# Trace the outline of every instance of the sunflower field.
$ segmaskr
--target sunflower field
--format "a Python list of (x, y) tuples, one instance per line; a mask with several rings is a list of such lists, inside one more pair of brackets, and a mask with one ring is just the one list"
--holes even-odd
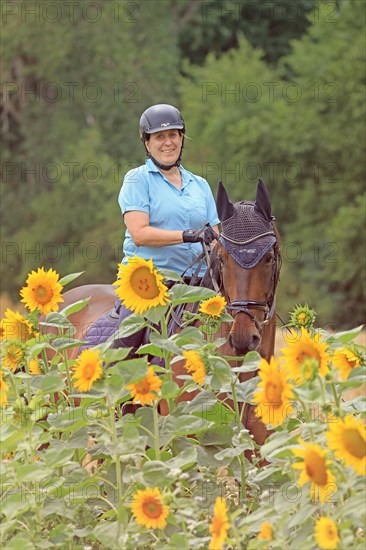
[[(365, 348), (353, 342), (362, 327), (333, 334), (315, 326), (315, 312), (305, 305), (293, 307), (287, 329), (286, 346), (268, 362), (253, 351), (236, 361), (219, 353), (223, 340), (212, 337), (222, 322), (231, 322), (224, 299), (207, 289), (186, 286), (171, 273), (158, 273), (152, 264), (135, 258), (134, 280), (128, 276), (130, 266), (120, 266), (116, 292), (123, 299), (123, 288), (130, 284), (126, 299), (134, 313), (121, 324), (118, 335), (128, 335), (150, 324), (150, 342), (141, 346), (134, 358), (129, 357), (129, 348), (111, 349), (111, 340), (70, 357), (82, 345), (68, 316), (83, 309), (87, 300), (62, 308), (64, 286), (80, 274), (61, 277), (52, 269), (31, 272), (19, 295), (29, 313), (25, 315), (8, 309), (0, 323), (2, 363), (0, 373), (1, 433), (1, 512), (0, 542), (3, 549), (157, 549), (161, 550), (202, 549), (363, 549), (365, 545), (365, 500), (366, 437), (364, 419), (365, 398), (361, 395), (347, 399), (344, 394), (365, 384)], [(168, 337), (168, 322), (173, 308), (181, 303), (201, 302), (194, 319), (187, 317), (185, 327), (177, 334)], [(257, 445), (243, 423), (245, 404), (253, 404), (256, 418), (266, 424), (271, 433), (262, 446)], [(179, 386), (173, 379), (172, 369), (179, 360), (185, 371)], [(135, 282), (139, 277), (150, 284), (142, 302)], [(165, 367), (148, 362), (150, 356), (162, 359)], [(254, 374), (248, 382), (240, 382), (240, 373)], [(190, 401), (178, 401), (184, 391), (192, 394)], [(175, 278), (176, 283), (169, 290), (164, 280)]]

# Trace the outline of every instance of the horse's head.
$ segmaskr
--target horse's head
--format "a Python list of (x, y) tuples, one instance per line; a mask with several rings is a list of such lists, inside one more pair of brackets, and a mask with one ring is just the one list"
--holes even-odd
[(275, 311), (275, 293), (279, 275), (280, 257), (277, 232), (274, 226), (269, 194), (263, 182), (259, 179), (255, 202), (243, 201), (234, 204), (230, 202), (223, 184), (219, 182), (217, 198), (217, 206), (222, 228), (219, 240), (212, 255), (212, 266), (209, 272), (218, 279), (221, 290), (228, 304), (227, 308), (234, 318), (228, 340), (236, 355), (241, 355), (253, 350), (259, 351), (261, 347), (263, 330), (273, 318)]

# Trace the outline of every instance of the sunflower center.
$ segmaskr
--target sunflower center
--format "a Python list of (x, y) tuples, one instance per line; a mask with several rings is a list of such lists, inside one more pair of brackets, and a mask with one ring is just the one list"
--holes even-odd
[(349, 428), (344, 430), (342, 437), (344, 446), (349, 453), (354, 456), (360, 459), (366, 456), (366, 447), (365, 442), (359, 433), (356, 429)]
[(156, 279), (154, 275), (148, 267), (142, 266), (137, 269), (132, 273), (130, 281), (131, 286), (138, 296), (144, 299), (153, 299), (159, 296), (159, 290)]
[(320, 485), (325, 485), (327, 481), (327, 471), (325, 462), (324, 458), (317, 453), (313, 451), (309, 451), (305, 459), (305, 465), (306, 471), (311, 481)]
[(348, 359), (346, 360), (349, 367), (350, 368), (352, 369), (356, 367), (358, 363), (357, 360)]
[(95, 373), (95, 365), (92, 363), (86, 363), (83, 369), (83, 377), (88, 380), (90, 380), (93, 376)]
[(327, 527), (326, 536), (330, 539), (335, 539), (337, 536), (337, 532), (335, 528), (331, 525), (328, 525)]
[(145, 379), (143, 379), (135, 384), (136, 389), (139, 394), (145, 395), (149, 393), (151, 389), (151, 386), (149, 380)]
[(53, 296), (51, 288), (40, 285), (33, 289), (37, 302), (43, 305), (49, 302)]
[(156, 519), (160, 517), (163, 511), (163, 508), (161, 502), (156, 499), (146, 500), (142, 505), (142, 509), (145, 515), (148, 517), (152, 519)]
[(282, 384), (271, 381), (270, 381), (266, 383), (265, 391), (266, 397), (269, 402), (278, 406), (282, 406)]

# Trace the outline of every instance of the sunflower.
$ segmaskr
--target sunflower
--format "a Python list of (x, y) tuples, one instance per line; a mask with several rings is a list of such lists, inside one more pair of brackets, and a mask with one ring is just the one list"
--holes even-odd
[(310, 307), (306, 304), (303, 306), (300, 305), (294, 306), (293, 310), (290, 314), (290, 320), (289, 325), (298, 328), (304, 327), (307, 328), (311, 328), (315, 321), (316, 314), (314, 310), (309, 308)]
[(209, 528), (212, 536), (209, 546), (209, 550), (221, 550), (225, 541), (227, 537), (227, 533), (230, 527), (228, 519), (226, 503), (225, 499), (217, 497), (215, 502), (214, 509), (214, 513), (211, 524)]
[(41, 373), (40, 367), (39, 365), (39, 361), (37, 358), (33, 358), (30, 362), (29, 367), (29, 374), (34, 375), (42, 374)]
[(329, 429), (326, 434), (328, 445), (335, 453), (336, 456), (350, 466), (360, 475), (365, 475), (366, 471), (366, 428), (361, 419), (357, 419), (352, 415), (348, 415), (342, 420), (338, 419), (336, 423), (329, 425)]
[(48, 314), (52, 311), (58, 311), (59, 308), (58, 303), (64, 301), (61, 295), (63, 287), (58, 281), (59, 280), (59, 276), (55, 270), (50, 269), (46, 272), (42, 266), (37, 272), (33, 271), (29, 274), (26, 282), (27, 286), (22, 288), (20, 292), (22, 299), (21, 301), (25, 303), (26, 307), (31, 311), (38, 309), (44, 314)]
[(360, 366), (361, 362), (360, 357), (354, 353), (351, 349), (343, 348), (335, 351), (332, 358), (332, 362), (335, 367), (339, 370), (340, 374), (343, 379), (347, 379), (353, 368)]
[(135, 256), (128, 259), (127, 265), (119, 264), (118, 280), (113, 283), (116, 287), (116, 294), (121, 300), (124, 306), (139, 314), (144, 312), (150, 308), (160, 305), (164, 306), (170, 301), (167, 293), (168, 289), (163, 282), (163, 276), (158, 273), (151, 259), (147, 260)]
[(8, 341), (5, 345), (2, 358), (3, 360), (3, 366), (4, 366), (10, 369), (14, 372), (18, 368), (25, 364), (26, 353), (25, 349), (22, 344), (12, 341)]
[(154, 368), (149, 366), (148, 370), (148, 374), (143, 378), (137, 382), (127, 385), (126, 387), (130, 392), (133, 399), (133, 403), (139, 402), (142, 406), (147, 405), (151, 405), (154, 401), (158, 399), (157, 393), (159, 392), (162, 381), (159, 377), (154, 374)]
[(0, 332), (2, 340), (20, 340), (24, 342), (28, 340), (36, 335), (30, 322), (24, 317), (20, 314), (7, 309), (5, 312), (4, 317), (0, 322)]
[(281, 349), (283, 355), (282, 359), (284, 364), (288, 367), (290, 376), (297, 382), (301, 383), (313, 378), (318, 371), (320, 375), (324, 377), (329, 371), (328, 363), (330, 357), (327, 351), (327, 343), (318, 342), (310, 336), (306, 328), (301, 327), (301, 334), (300, 338), (292, 328), (291, 331), (291, 336), (284, 339), (289, 343), (289, 347)]
[(264, 522), (261, 526), (260, 532), (258, 534), (258, 538), (261, 539), (271, 541), (273, 537), (272, 534), (272, 527), (270, 523), (266, 522)]
[(2, 407), (6, 407), (8, 400), (7, 394), (9, 387), (7, 383), (3, 380), (3, 372), (4, 371), (0, 370), (0, 406)]
[(131, 505), (132, 512), (138, 524), (142, 525), (148, 528), (164, 528), (166, 524), (166, 519), (169, 513), (169, 507), (164, 505), (162, 501), (162, 496), (158, 488), (156, 487), (153, 489), (149, 488), (137, 491), (133, 496), (134, 501)]
[(220, 317), (227, 304), (227, 303), (224, 297), (218, 295), (204, 301), (200, 304), (199, 311), (202, 313), (206, 314), (211, 317)]
[(185, 364), (183, 365), (186, 370), (190, 373), (192, 373), (192, 377), (195, 382), (200, 385), (204, 383), (206, 371), (206, 368), (202, 358), (198, 352), (194, 351), (183, 351), (182, 355), (183, 355), (186, 360)]
[(74, 368), (73, 381), (73, 386), (82, 392), (88, 391), (92, 386), (95, 381), (101, 378), (103, 374), (101, 354), (100, 350), (85, 349), (78, 357)]
[(293, 468), (302, 470), (299, 480), (299, 485), (302, 486), (309, 480), (311, 484), (310, 491), (313, 501), (319, 497), (321, 502), (326, 502), (333, 494), (336, 487), (335, 479), (329, 468), (329, 462), (326, 458), (327, 451), (322, 449), (316, 444), (307, 443), (300, 439), (299, 442), (304, 448), (296, 448), (292, 450), (294, 455), (303, 460), (292, 465)]
[(322, 517), (317, 520), (315, 527), (315, 538), (318, 545), (322, 550), (335, 550), (339, 541), (338, 530), (336, 525), (332, 519), (326, 517)]
[(287, 381), (286, 371), (282, 370), (277, 360), (273, 356), (269, 363), (262, 357), (259, 366), (259, 376), (261, 380), (257, 387), (261, 388), (253, 394), (253, 401), (258, 404), (255, 410), (255, 415), (262, 418), (262, 421), (266, 424), (271, 424), (275, 426), (281, 425), (293, 411), (290, 401), (294, 396), (291, 385)]

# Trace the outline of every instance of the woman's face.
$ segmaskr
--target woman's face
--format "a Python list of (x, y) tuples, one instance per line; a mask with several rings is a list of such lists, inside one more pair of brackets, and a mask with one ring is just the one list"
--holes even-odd
[(148, 152), (160, 163), (166, 165), (174, 164), (178, 159), (181, 149), (183, 137), (176, 128), (170, 130), (166, 130), (152, 134), (151, 135), (149, 140), (145, 142)]

